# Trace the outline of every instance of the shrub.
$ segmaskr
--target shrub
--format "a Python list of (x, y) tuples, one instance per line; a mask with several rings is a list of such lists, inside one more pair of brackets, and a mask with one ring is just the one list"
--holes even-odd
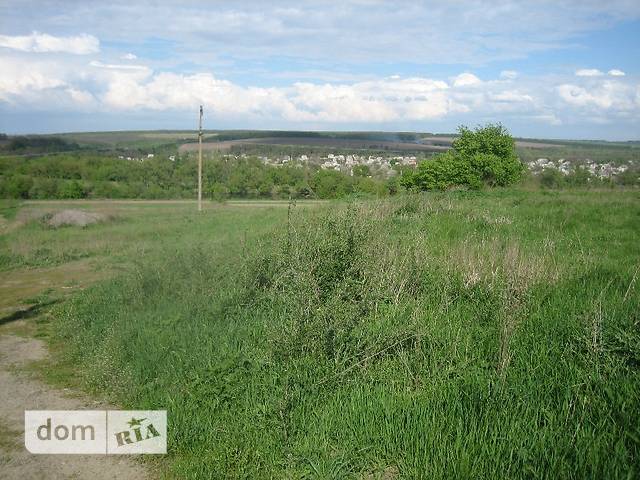
[(515, 142), (506, 129), (500, 124), (490, 125), (471, 130), (463, 126), (459, 128), (460, 137), (454, 141), (452, 150), (434, 157), (433, 159), (421, 162), (414, 172), (406, 172), (401, 179), (401, 184), (407, 188), (418, 190), (444, 190), (457, 186), (478, 189), (484, 186), (508, 186), (520, 180), (524, 171), (524, 167), (517, 156), (515, 150)]
[(597, 180), (597, 178), (589, 172), (590, 171), (583, 167), (576, 167), (573, 172), (566, 176), (566, 181), (570, 186), (574, 186), (581, 187), (586, 186), (590, 183)]
[(455, 186), (466, 186), (472, 188), (478, 188), (482, 185), (479, 176), (472, 169), (470, 163), (455, 153), (450, 151), (437, 156), (432, 160), (421, 162), (414, 172), (408, 172), (404, 174), (401, 180), (401, 184), (406, 187), (419, 190), (445, 190)]
[(320, 170), (313, 175), (312, 182), (313, 190), (318, 198), (323, 198), (327, 199), (344, 197), (344, 196), (352, 192), (352, 184), (350, 178), (336, 171), (330, 170)]
[(35, 178), (33, 181), (33, 185), (29, 191), (29, 198), (42, 199), (52, 199), (57, 197), (58, 191), (58, 183), (56, 179), (46, 178)]
[(539, 177), (541, 186), (545, 188), (558, 188), (562, 187), (565, 183), (565, 179), (563, 175), (558, 170), (549, 168), (542, 171)]
[(229, 196), (230, 191), (224, 184), (217, 182), (212, 185), (211, 189), (211, 193), (213, 200), (220, 202), (226, 200)]
[(77, 180), (73, 180), (64, 183), (60, 190), (60, 197), (66, 199), (79, 199), (85, 197), (85, 192), (81, 184)]
[(16, 175), (9, 178), (4, 187), (7, 196), (11, 198), (21, 198), (25, 199), (29, 198), (29, 192), (33, 186), (33, 180), (30, 176), (24, 175)]

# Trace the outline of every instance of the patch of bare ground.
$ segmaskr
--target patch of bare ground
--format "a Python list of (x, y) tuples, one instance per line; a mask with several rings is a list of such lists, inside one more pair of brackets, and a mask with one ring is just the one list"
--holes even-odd
[[(67, 209), (60, 211), (50, 209), (59, 203), (55, 201), (43, 201), (39, 203), (37, 201), (29, 208), (22, 208), (17, 214), (14, 220), (10, 221), (0, 215), (0, 234), (5, 234), (23, 227), (32, 221), (41, 222), (50, 227), (57, 228), (63, 226), (76, 226), (85, 227), (91, 224), (112, 220), (114, 216), (111, 212), (100, 211), (100, 212), (75, 209)], [(62, 203), (59, 205), (74, 205), (78, 203)], [(49, 207), (50, 208), (44, 208), (38, 205)]]
[(16, 270), (5, 272), (0, 277), (0, 325), (18, 317), (28, 316), (34, 312), (34, 302), (30, 300), (46, 292), (50, 296), (62, 296), (87, 286), (95, 281), (106, 277), (110, 273), (105, 270), (96, 270), (91, 262), (87, 260), (82, 260), (68, 263), (55, 267)]
[(107, 479), (142, 479), (149, 478), (148, 472), (130, 457), (98, 455), (35, 455), (28, 452), (24, 446), (23, 432), (25, 410), (57, 410), (100, 409), (106, 406), (68, 391), (57, 389), (43, 383), (25, 371), (31, 363), (46, 360), (48, 356), (48, 351), (43, 341), (32, 338), (25, 338), (10, 334), (5, 334), (0, 337), (0, 476), (4, 479), (90, 479), (94, 480)]
[(48, 226), (56, 228), (64, 226), (76, 226), (85, 227), (89, 225), (105, 221), (109, 219), (109, 217), (101, 213), (84, 211), (82, 210), (68, 209), (56, 213), (46, 219), (46, 223)]
[[(259, 138), (253, 138), (223, 141), (219, 142), (205, 142), (201, 145), (204, 151), (229, 151), (233, 146), (248, 145), (276, 145), (299, 146), (314, 146), (332, 148), (371, 149), (378, 150), (385, 149), (389, 150), (426, 151), (445, 151), (450, 148), (445, 146), (415, 143), (378, 140), (366, 140), (325, 138), (311, 137), (263, 137)], [(179, 147), (179, 153), (194, 152), (198, 150), (198, 143), (186, 143)]]

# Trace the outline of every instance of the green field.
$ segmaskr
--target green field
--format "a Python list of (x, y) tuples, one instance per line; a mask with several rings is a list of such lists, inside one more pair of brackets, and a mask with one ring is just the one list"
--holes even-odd
[[(209, 205), (198, 215), (192, 202), (3, 202), (0, 270), (15, 281), (35, 270), (64, 280), (36, 298), (3, 284), (3, 310), (17, 303), (46, 305), (49, 316), (33, 318), (35, 333), (48, 337), (60, 366), (56, 382), (73, 382), (99, 398), (107, 398), (126, 409), (168, 409), (169, 456), (151, 463), (166, 478), (635, 478), (640, 476), (640, 244), (640, 194), (636, 191), (495, 191), (405, 194), (378, 201), (288, 202), (233, 202)], [(110, 221), (87, 227), (46, 228), (38, 219), (45, 212), (69, 207), (108, 212)], [(59, 289), (71, 277), (85, 288), (68, 294)]]

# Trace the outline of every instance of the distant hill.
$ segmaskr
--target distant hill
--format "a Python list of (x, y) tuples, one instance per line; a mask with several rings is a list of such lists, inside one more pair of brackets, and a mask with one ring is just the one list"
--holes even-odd
[[(204, 149), (212, 151), (227, 151), (232, 148), (245, 147), (255, 154), (262, 148), (272, 153), (289, 149), (341, 149), (370, 150), (376, 152), (413, 152), (435, 153), (449, 149), (456, 138), (455, 134), (437, 134), (425, 132), (399, 132), (365, 131), (341, 132), (321, 131), (247, 130), (204, 130)], [(151, 130), (147, 131), (76, 132), (48, 135), (0, 136), (0, 155), (40, 154), (73, 151), (83, 149), (102, 152), (117, 151), (127, 156), (138, 153), (194, 151), (198, 133), (192, 130)], [(610, 142), (599, 140), (555, 140), (516, 138), (516, 144), (520, 156), (527, 161), (542, 157), (585, 159), (620, 162), (636, 161), (640, 156), (640, 141)]]
[(0, 139), (0, 153), (9, 154), (46, 153), (51, 152), (74, 151), (80, 149), (79, 145), (73, 141), (69, 141), (59, 136), (42, 136), (38, 135), (20, 136), (9, 136), (3, 135)]

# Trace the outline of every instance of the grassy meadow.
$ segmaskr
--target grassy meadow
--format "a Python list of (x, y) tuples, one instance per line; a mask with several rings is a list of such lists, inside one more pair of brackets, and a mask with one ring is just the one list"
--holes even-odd
[(193, 203), (77, 202), (76, 206), (110, 214), (111, 221), (83, 228), (48, 229), (36, 220), (40, 211), (69, 205), (52, 202), (3, 204), (0, 268), (7, 277), (38, 268), (60, 268), (73, 262), (90, 262), (94, 269), (108, 271), (104, 278), (54, 304), (45, 327), (61, 365), (68, 365), (82, 387), (127, 409), (168, 409), (169, 456), (158, 461), (166, 478), (634, 478), (640, 476), (640, 243), (640, 194), (636, 191), (547, 191), (495, 190), (404, 195), (377, 201), (338, 201), (325, 203), (241, 202), (213, 205), (197, 215)]

